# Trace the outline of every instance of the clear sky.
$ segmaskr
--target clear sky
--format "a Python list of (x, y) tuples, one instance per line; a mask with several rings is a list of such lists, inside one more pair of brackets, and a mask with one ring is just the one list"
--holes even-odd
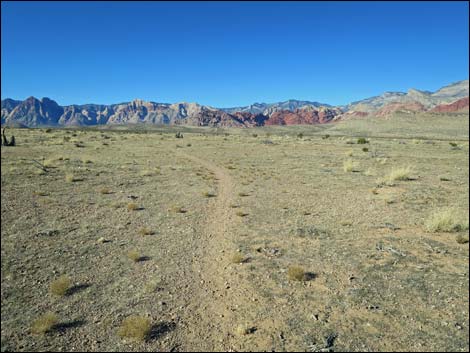
[(468, 78), (469, 52), (469, 6), (467, 2), (163, 2), (1, 2), (1, 98), (25, 99), (29, 96), (53, 98), (61, 105), (91, 103), (118, 103), (138, 98), (159, 102), (193, 102), (220, 107), (246, 105), (256, 102), (272, 102), (290, 99), (309, 100), (338, 105), (380, 94), (385, 91), (403, 91), (414, 88), (433, 91), (449, 83)]

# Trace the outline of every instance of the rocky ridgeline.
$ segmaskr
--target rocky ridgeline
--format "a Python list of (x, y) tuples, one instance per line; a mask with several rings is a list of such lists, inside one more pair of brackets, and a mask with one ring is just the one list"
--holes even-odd
[(173, 104), (149, 102), (138, 99), (126, 103), (107, 105), (92, 104), (61, 106), (51, 99), (30, 97), (23, 101), (7, 99), (1, 101), (1, 125), (36, 127), (34, 126), (78, 126), (112, 124), (134, 124), (139, 123), (223, 127), (252, 127), (270, 125), (321, 124), (348, 118), (358, 118), (369, 115), (378, 116), (388, 116), (397, 112), (412, 113), (429, 111), (435, 113), (468, 112), (469, 100), (469, 80), (464, 80), (444, 87), (435, 92), (420, 91), (411, 89), (406, 93), (400, 92), (387, 92), (381, 95), (352, 103), (346, 106), (336, 107), (316, 102), (290, 100), (273, 104), (258, 103), (243, 107), (219, 109), (194, 103), (177, 103)]

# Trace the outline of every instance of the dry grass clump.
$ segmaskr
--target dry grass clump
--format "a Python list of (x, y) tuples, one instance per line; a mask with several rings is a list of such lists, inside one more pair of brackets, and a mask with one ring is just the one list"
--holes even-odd
[(244, 217), (248, 215), (249, 214), (242, 211), (238, 211), (237, 213), (236, 211), (236, 215), (240, 217)]
[(139, 229), (139, 234), (142, 235), (153, 235), (154, 233), (153, 231), (146, 227), (141, 227), (143, 228)]
[(35, 191), (34, 190), (33, 195), (38, 196), (48, 196), (50, 195), (46, 192), (40, 191)]
[(383, 185), (393, 186), (395, 185), (395, 181), (404, 181), (411, 180), (411, 176), (412, 170), (410, 166), (406, 167), (393, 168), (390, 173), (390, 174), (382, 178), (378, 179), (378, 184)]
[(237, 252), (233, 254), (230, 260), (232, 262), (230, 263), (239, 264), (245, 262), (246, 258), (241, 253)]
[(469, 237), (466, 235), (459, 234), (456, 238), (456, 242), (460, 244), (465, 244), (469, 242)]
[(141, 256), (139, 252), (136, 250), (130, 250), (127, 255), (128, 258), (135, 262), (139, 262), (141, 260)]
[(469, 222), (467, 218), (466, 221), (461, 215), (459, 211), (454, 208), (447, 208), (440, 210), (436, 211), (426, 220), (425, 225), (426, 230), (430, 232), (456, 232), (468, 230), (469, 226)]
[(245, 197), (250, 196), (249, 194), (244, 192), (240, 192), (238, 195), (241, 197)]
[(288, 275), (289, 280), (302, 281), (304, 281), (306, 278), (306, 273), (304, 269), (302, 267), (298, 266), (293, 266), (289, 267), (287, 275)]
[(352, 172), (356, 170), (358, 166), (358, 163), (352, 160), (353, 159), (349, 159), (343, 162), (343, 171), (346, 172)]
[(110, 189), (105, 187), (103, 188), (102, 188), (98, 191), (102, 194), (110, 194), (112, 193)]
[(44, 314), (38, 318), (34, 321), (33, 322), (31, 328), (32, 333), (37, 334), (44, 334), (53, 330), (55, 325), (57, 325), (58, 321), (57, 315), (51, 312), (47, 312), (49, 313)]
[(155, 173), (153, 171), (149, 170), (143, 170), (140, 172), (140, 176), (151, 176)]
[(216, 197), (216, 194), (214, 192), (210, 192), (210, 191), (208, 192), (204, 192), (203, 195), (208, 198)]
[(48, 168), (54, 168), (55, 166), (55, 160), (53, 159), (48, 159), (46, 160), (41, 164), (45, 167)]
[(174, 206), (172, 209), (173, 212), (178, 213), (183, 213), (181, 214), (187, 213), (187, 210), (185, 208), (178, 206)]
[(78, 181), (80, 180), (73, 175), (74, 174), (69, 173), (65, 175), (65, 181), (69, 183)]
[(236, 327), (235, 332), (238, 336), (242, 336), (247, 335), (253, 333), (256, 329), (253, 327), (249, 325), (245, 324), (241, 324)]
[(139, 208), (137, 204), (135, 203), (131, 203), (133, 202), (127, 204), (127, 208), (130, 212), (131, 211), (139, 210)]
[(141, 341), (145, 340), (151, 331), (151, 319), (141, 316), (134, 315), (128, 317), (124, 319), (119, 329), (118, 333), (121, 338), (126, 338), (137, 341)]
[(56, 280), (52, 282), (51, 281), (50, 288), (49, 288), (51, 293), (60, 296), (64, 296), (70, 288), (71, 284), (71, 281), (69, 277), (65, 275), (63, 275)]
[(406, 167), (393, 168), (388, 177), (390, 181), (404, 181), (409, 180), (412, 178), (410, 176), (412, 172), (412, 170), (410, 166)]

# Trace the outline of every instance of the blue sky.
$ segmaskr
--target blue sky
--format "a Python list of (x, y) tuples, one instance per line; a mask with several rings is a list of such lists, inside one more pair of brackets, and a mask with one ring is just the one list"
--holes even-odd
[(449, 83), (468, 78), (469, 52), (469, 9), (466, 2), (174, 2), (15, 2), (1, 1), (1, 98), (24, 99), (29, 96), (49, 97), (63, 105), (75, 103), (117, 103), (138, 98), (159, 102), (195, 102), (220, 107), (246, 105), (256, 102), (272, 102), (293, 99), (318, 101), (338, 105), (390, 91), (405, 91), (409, 88), (435, 90)]

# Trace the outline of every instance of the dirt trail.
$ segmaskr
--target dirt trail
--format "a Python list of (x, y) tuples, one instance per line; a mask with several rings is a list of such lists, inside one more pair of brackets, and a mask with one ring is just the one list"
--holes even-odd
[(233, 182), (229, 174), (222, 168), (206, 160), (187, 154), (182, 154), (182, 156), (214, 173), (217, 183), (217, 196), (210, 199), (206, 210), (203, 216), (203, 222), (198, 226), (200, 235), (194, 249), (195, 260), (192, 265), (193, 281), (193, 298), (186, 298), (190, 303), (187, 311), (185, 320), (188, 324), (184, 331), (180, 348), (189, 350), (206, 351), (228, 350), (229, 339), (233, 330), (232, 309), (236, 295), (229, 291), (233, 284), (228, 285), (225, 270), (229, 262), (225, 255), (232, 252), (234, 246), (230, 234), (230, 227), (234, 220), (234, 216), (230, 206), (233, 200)]

